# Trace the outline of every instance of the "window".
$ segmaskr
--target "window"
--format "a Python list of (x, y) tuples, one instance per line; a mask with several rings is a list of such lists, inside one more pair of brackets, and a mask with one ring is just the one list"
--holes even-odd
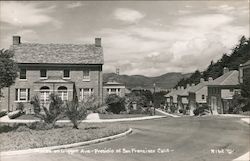
[(120, 96), (120, 88), (108, 88), (107, 90), (108, 94), (115, 94)]
[(50, 88), (46, 86), (44, 86), (40, 88), (40, 98), (41, 104), (48, 104), (49, 102)]
[(18, 78), (22, 79), (26, 79), (26, 69), (20, 69), (20, 77)]
[(205, 99), (205, 95), (202, 95), (202, 99), (204, 100)]
[(86, 70), (83, 70), (83, 80), (88, 80), (89, 82), (90, 78), (90, 73), (88, 69), (84, 69)]
[(45, 69), (41, 69), (40, 72), (40, 78), (47, 78), (47, 70)]
[(231, 88), (230, 91), (231, 92), (233, 92), (235, 90)]
[(69, 69), (65, 69), (64, 71), (63, 69), (63, 78), (70, 78), (70, 70)]
[(82, 100), (89, 97), (93, 95), (93, 88), (81, 88), (80, 91), (80, 96), (81, 100)]
[(61, 86), (58, 88), (58, 96), (62, 99), (60, 100), (66, 101), (64, 100), (68, 100), (68, 94), (67, 87)]
[(20, 89), (16, 89), (16, 101), (25, 102), (30, 100), (30, 89), (26, 88), (18, 88)]

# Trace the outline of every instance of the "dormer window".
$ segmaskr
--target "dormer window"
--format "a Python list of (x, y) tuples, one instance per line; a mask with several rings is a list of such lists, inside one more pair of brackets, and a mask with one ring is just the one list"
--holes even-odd
[(64, 71), (63, 69), (63, 78), (65, 79), (69, 79), (70, 77), (70, 70), (69, 69), (65, 69)]
[(23, 79), (25, 80), (26, 78), (26, 69), (20, 69), (20, 77), (18, 78)]
[(45, 69), (41, 69), (40, 72), (40, 78), (43, 79), (47, 79), (47, 70)]

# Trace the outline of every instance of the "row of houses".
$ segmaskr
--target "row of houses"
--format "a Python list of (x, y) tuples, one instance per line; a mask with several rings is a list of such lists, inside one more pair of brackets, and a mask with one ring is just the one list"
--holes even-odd
[(193, 110), (201, 106), (208, 106), (211, 110), (211, 114), (219, 114), (228, 113), (230, 104), (235, 94), (240, 94), (240, 84), (244, 82), (245, 77), (250, 75), (250, 60), (244, 64), (239, 67), (239, 71), (235, 70), (229, 71), (229, 69), (225, 67), (223, 73), (223, 75), (214, 80), (210, 77), (208, 80), (200, 79), (200, 83), (196, 85), (192, 84), (187, 86), (186, 88), (182, 87), (178, 87), (177, 89), (172, 89), (166, 96), (165, 94), (166, 100), (166, 107), (175, 106), (179, 112), (179, 109), (186, 109), (190, 115), (193, 115)]
[(72, 100), (73, 94), (73, 87), (75, 86), (78, 97), (81, 101), (90, 96), (94, 96), (100, 105), (104, 102), (106, 97), (110, 94), (116, 94), (122, 97), (125, 95), (125, 85), (114, 81), (103, 82), (102, 69), (104, 62), (103, 49), (101, 43), (101, 38), (95, 38), (95, 44), (49, 44), (27, 43), (21, 43), (21, 36), (13, 36), (13, 45), (10, 46), (10, 50), (14, 51), (14, 60), (17, 64), (19, 69), (17, 78), (14, 84), (8, 88), (2, 89), (3, 97), (0, 97), (0, 110), (14, 110), (21, 101), (28, 109), (31, 106), (29, 102), (33, 96), (38, 95), (42, 104), (48, 103), (50, 93), (57, 93), (62, 100)]

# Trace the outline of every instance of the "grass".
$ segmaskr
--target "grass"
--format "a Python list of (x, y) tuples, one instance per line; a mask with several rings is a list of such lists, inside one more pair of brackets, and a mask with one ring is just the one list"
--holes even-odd
[(17, 150), (21, 150), (25, 149), (45, 147), (50, 146), (61, 145), (80, 142), (87, 141), (95, 139), (109, 136), (121, 133), (126, 131), (129, 127), (116, 123), (83, 123), (79, 125), (79, 129), (73, 129), (71, 124), (63, 124), (58, 128), (46, 130), (33, 130), (24, 125), (20, 126), (17, 128), (12, 128), (7, 125), (0, 124), (0, 129), (1, 131), (0, 136), (1, 145), (0, 147), (0, 151)]
[(128, 118), (143, 117), (148, 116), (150, 115), (142, 114), (99, 114), (100, 119), (117, 119), (124, 118)]

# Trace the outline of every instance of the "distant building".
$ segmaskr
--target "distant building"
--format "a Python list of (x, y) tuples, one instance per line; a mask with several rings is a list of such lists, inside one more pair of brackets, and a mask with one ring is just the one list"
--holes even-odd
[(188, 104), (189, 103), (188, 99), (189, 95), (189, 91), (193, 89), (192, 88), (196, 85), (192, 84), (192, 85), (187, 84), (187, 87), (179, 92), (178, 91), (177, 100), (178, 109), (183, 109), (188, 110), (187, 112), (189, 112), (189, 107)]
[(194, 86), (190, 89), (188, 93), (189, 93), (188, 98), (189, 103), (188, 103), (190, 110), (190, 115), (193, 115), (193, 110), (199, 107), (200, 106), (205, 105), (207, 104), (207, 100), (208, 90), (207, 85), (213, 81), (212, 77), (211, 79), (210, 77), (208, 81), (205, 81), (203, 78), (200, 79), (200, 83)]
[(117, 82), (113, 80), (111, 80), (103, 84), (103, 102), (105, 102), (105, 99), (111, 94), (115, 94), (121, 97), (124, 97), (125, 96), (125, 92), (127, 92), (129, 91), (126, 91), (125, 84)]
[(224, 68), (224, 74), (216, 79), (211, 83), (208, 86), (208, 104), (211, 109), (213, 114), (219, 114), (228, 113), (230, 104), (232, 101), (233, 95), (239, 93), (240, 93), (239, 78), (239, 71), (235, 70), (231, 71), (228, 70), (228, 68)]
[(15, 110), (18, 103), (22, 102), (26, 108), (25, 110), (31, 111), (29, 103), (32, 97), (36, 95), (40, 98), (41, 104), (46, 106), (48, 103), (50, 93), (57, 93), (62, 100), (72, 100), (73, 92), (73, 86), (75, 85), (78, 98), (81, 100), (92, 95), (96, 97), (97, 101), (101, 104), (103, 99), (102, 96), (102, 67), (104, 63), (103, 54), (103, 49), (101, 45), (101, 38), (95, 38), (95, 44), (84, 44), (80, 45), (72, 44), (48, 44), (26, 43), (21, 43), (21, 36), (13, 36), (13, 44), (9, 49), (14, 51), (14, 59), (17, 63), (19, 68), (18, 77), (15, 82), (11, 87), (2, 90), (4, 96), (0, 101), (0, 109)]

